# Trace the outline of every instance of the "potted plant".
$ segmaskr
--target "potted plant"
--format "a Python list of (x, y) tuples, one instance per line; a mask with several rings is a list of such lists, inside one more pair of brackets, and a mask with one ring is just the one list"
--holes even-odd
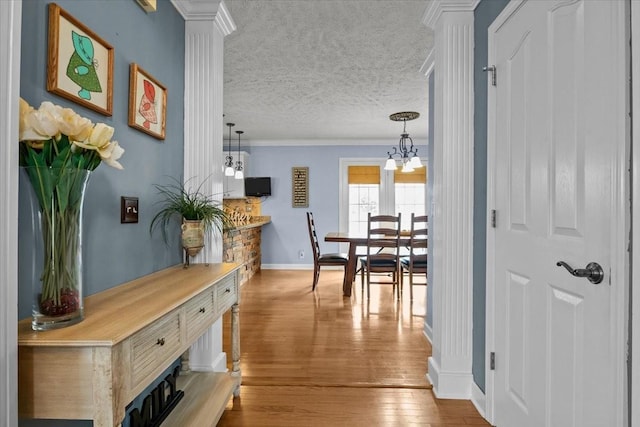
[(194, 256), (198, 254), (204, 245), (204, 234), (210, 230), (216, 230), (221, 232), (228, 222), (228, 218), (219, 201), (215, 200), (210, 196), (203, 193), (202, 188), (204, 182), (200, 183), (195, 190), (187, 186), (190, 180), (184, 183), (173, 177), (172, 182), (166, 185), (153, 184), (163, 199), (159, 201), (160, 209), (153, 218), (150, 225), (150, 234), (158, 227), (161, 228), (163, 239), (167, 243), (167, 228), (174, 219), (181, 219), (181, 238), (186, 257), (185, 263), (188, 264), (189, 256)]

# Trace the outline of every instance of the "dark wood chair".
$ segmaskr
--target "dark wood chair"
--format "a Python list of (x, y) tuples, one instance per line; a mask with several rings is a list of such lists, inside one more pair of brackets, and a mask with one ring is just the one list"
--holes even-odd
[[(420, 285), (427, 286), (426, 276), (427, 272), (428, 224), (428, 216), (417, 216), (412, 213), (411, 220), (410, 240), (409, 249), (409, 255), (401, 258), (402, 271), (408, 273), (410, 292), (410, 299), (413, 300), (413, 285)], [(424, 277), (424, 281), (414, 281), (416, 276)]]
[(331, 253), (323, 254), (321, 253), (315, 228), (315, 224), (312, 212), (306, 212), (307, 218), (309, 234), (313, 253), (314, 263), (314, 274), (313, 278), (312, 291), (316, 288), (319, 277), (321, 266), (342, 266), (346, 272), (348, 260), (348, 255), (344, 253)]
[(392, 285), (394, 292), (397, 290), (397, 298), (400, 299), (402, 290), (400, 277), (401, 275), (400, 258), (399, 253), (400, 249), (399, 244), (400, 235), (401, 215), (371, 215), (369, 212), (368, 219), (366, 255), (364, 265), (367, 289), (367, 299), (370, 295), (370, 284)]

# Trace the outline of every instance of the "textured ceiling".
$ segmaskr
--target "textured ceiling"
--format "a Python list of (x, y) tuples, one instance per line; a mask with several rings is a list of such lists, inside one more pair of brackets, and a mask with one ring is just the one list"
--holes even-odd
[(368, 0), (224, 0), (238, 29), (225, 38), (224, 93), (225, 122), (236, 122), (235, 130), (244, 130), (243, 139), (254, 141), (270, 140), (359, 139), (398, 139), (403, 124), (390, 121), (388, 115), (400, 111), (418, 111), (422, 117), (406, 124), (411, 137), (427, 138), (427, 78), (419, 71), (432, 46), (432, 32), (420, 22), (427, 4), (426, 0), (390, 1)]

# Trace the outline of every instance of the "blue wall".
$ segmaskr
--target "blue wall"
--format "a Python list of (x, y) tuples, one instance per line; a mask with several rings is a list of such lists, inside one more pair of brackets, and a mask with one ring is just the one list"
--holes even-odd
[(481, 69), (488, 64), (488, 27), (505, 7), (509, 0), (482, 0), (474, 11), (474, 37), (475, 41), (474, 60), (474, 112), (474, 213), (473, 224), (474, 230), (473, 253), (473, 354), (472, 372), (474, 380), (481, 390), (485, 391), (485, 340), (486, 324), (486, 236), (487, 214), (487, 75)]
[[(22, 37), (21, 96), (35, 108), (46, 100), (70, 108), (95, 122), (103, 122), (115, 128), (114, 137), (126, 151), (121, 159), (123, 172), (101, 164), (90, 178), (85, 202), (83, 236), (84, 275), (85, 295), (89, 295), (180, 262), (181, 255), (177, 237), (171, 240), (168, 247), (163, 243), (160, 235), (149, 236), (149, 223), (155, 211), (154, 204), (157, 198), (153, 183), (166, 183), (168, 175), (178, 177), (183, 174), (184, 58), (184, 21), (168, 0), (158, 0), (158, 12), (147, 15), (133, 0), (95, 1), (57, 0), (60, 6), (115, 48), (113, 96), (113, 117), (106, 117), (46, 91), (47, 31), (47, 0), (30, 0), (23, 2)], [(129, 77), (129, 64), (136, 63), (168, 88), (166, 140), (160, 141), (127, 126)], [(31, 309), (31, 261), (37, 248), (33, 246), (29, 222), (23, 219), (28, 205), (25, 196), (27, 183), (20, 181), (19, 259), (19, 318), (29, 317)], [(138, 224), (120, 224), (120, 196), (134, 196), (139, 198), (140, 219)], [(92, 425), (86, 422), (22, 421), (21, 425), (55, 426)]]
[[(320, 240), (327, 232), (339, 230), (339, 158), (376, 158), (384, 160), (390, 147), (397, 142), (390, 140), (388, 145), (367, 146), (347, 145), (323, 146), (256, 146), (246, 150), (250, 153), (248, 176), (270, 176), (272, 180), (272, 196), (265, 199), (262, 203), (262, 215), (271, 215), (272, 222), (264, 227), (262, 233), (262, 264), (289, 264), (312, 265), (313, 261), (308, 234), (305, 212), (313, 211), (317, 230)], [(291, 169), (295, 166), (309, 166), (309, 208), (293, 208), (291, 196)], [(338, 243), (326, 243), (321, 241), (321, 248), (325, 253), (338, 251)], [(300, 260), (297, 253), (301, 249), (305, 251), (305, 258)], [(426, 152), (426, 146), (418, 146), (419, 152)]]

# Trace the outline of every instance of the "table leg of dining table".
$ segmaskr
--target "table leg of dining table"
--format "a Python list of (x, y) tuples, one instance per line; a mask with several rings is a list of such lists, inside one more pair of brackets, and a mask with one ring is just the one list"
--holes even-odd
[(357, 245), (351, 242), (349, 246), (348, 258), (348, 262), (344, 277), (343, 286), (343, 296), (347, 297), (351, 297), (352, 284), (355, 278), (355, 274), (357, 267), (357, 260), (356, 251)]

